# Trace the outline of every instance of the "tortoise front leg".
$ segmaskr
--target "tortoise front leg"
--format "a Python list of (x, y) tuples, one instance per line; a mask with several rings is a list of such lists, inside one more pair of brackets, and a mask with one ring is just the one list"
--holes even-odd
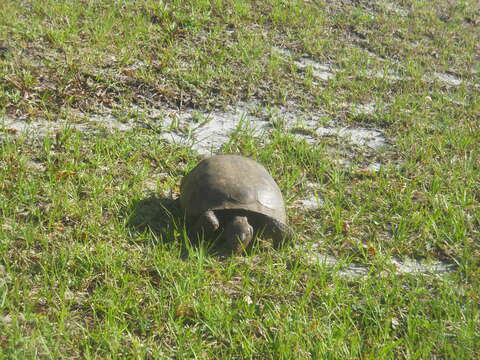
[(292, 240), (295, 235), (293, 230), (289, 226), (282, 223), (275, 219), (269, 219), (265, 225), (263, 229), (263, 234), (266, 238), (270, 238), (273, 240), (273, 244), (274, 248), (280, 248), (286, 243)]
[(207, 233), (212, 233), (218, 230), (219, 226), (220, 226), (218, 218), (212, 210), (208, 210), (201, 215), (199, 217), (193, 226), (192, 230), (194, 234), (199, 234), (202, 230), (206, 232)]

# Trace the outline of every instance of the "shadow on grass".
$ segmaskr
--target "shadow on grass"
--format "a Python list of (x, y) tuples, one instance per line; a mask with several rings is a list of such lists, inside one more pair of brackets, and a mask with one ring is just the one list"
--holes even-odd
[(175, 238), (174, 234), (178, 233), (185, 225), (184, 217), (177, 201), (173, 199), (154, 196), (135, 202), (131, 205), (131, 209), (127, 224), (128, 227), (136, 232), (144, 232), (149, 230), (160, 237), (164, 241), (171, 241)]
[(197, 234), (192, 234), (188, 229), (188, 223), (178, 201), (174, 199), (152, 196), (151, 197), (135, 202), (131, 204), (128, 218), (127, 225), (134, 233), (143, 233), (150, 230), (155, 236), (153, 244), (178, 242), (181, 246), (181, 257), (186, 260), (190, 255), (190, 251), (199, 251), (201, 247), (208, 256), (219, 256), (223, 257), (227, 255), (224, 248), (218, 241), (218, 234), (202, 234), (201, 238)]

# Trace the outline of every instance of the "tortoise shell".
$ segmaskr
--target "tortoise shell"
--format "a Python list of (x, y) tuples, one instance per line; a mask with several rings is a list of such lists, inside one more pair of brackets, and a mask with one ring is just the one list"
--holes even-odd
[(197, 217), (210, 210), (237, 210), (250, 213), (253, 217), (256, 214), (265, 216), (266, 222), (279, 223), (280, 227), (286, 226), (287, 221), (283, 197), (278, 186), (266, 169), (261, 165), (253, 160), (237, 155), (218, 155), (203, 160), (189, 173), (182, 179), (181, 188), (180, 203), (188, 217)]

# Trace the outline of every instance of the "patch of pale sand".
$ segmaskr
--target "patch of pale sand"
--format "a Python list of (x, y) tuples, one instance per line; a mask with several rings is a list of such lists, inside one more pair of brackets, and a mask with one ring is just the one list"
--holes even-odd
[(268, 129), (269, 122), (248, 114), (248, 109), (243, 106), (237, 108), (233, 108), (227, 111), (216, 111), (205, 114), (199, 114), (191, 111), (181, 112), (177, 112), (166, 121), (174, 121), (177, 127), (177, 131), (162, 134), (162, 137), (170, 141), (187, 145), (200, 154), (205, 155), (211, 155), (228, 142), (232, 133), (237, 130), (247, 130), (256, 133), (262, 130)]
[[(317, 250), (319, 244), (310, 244), (310, 246), (304, 245), (297, 245), (296, 248), (306, 252), (304, 258), (309, 264), (318, 265), (338, 268), (338, 274), (349, 277), (364, 277), (370, 274), (373, 270), (373, 268), (357, 263), (349, 263), (343, 262), (336, 258), (330, 255), (322, 254)], [(425, 262), (409, 258), (400, 259), (398, 258), (392, 258), (390, 261), (393, 271), (397, 274), (404, 274), (441, 276), (453, 272), (455, 269), (455, 265), (439, 261), (433, 261)]]
[(352, 111), (354, 115), (370, 115), (374, 114), (377, 108), (377, 107), (376, 103), (372, 102), (373, 103), (360, 104), (356, 105), (352, 105)]
[(385, 9), (403, 17), (405, 17), (409, 15), (409, 11), (406, 9), (402, 7), (397, 3), (389, 2), (379, 2), (379, 4), (385, 8)]
[(451, 86), (457, 86), (461, 85), (462, 81), (460, 78), (451, 74), (445, 73), (434, 72), (433, 74), (424, 77), (424, 80), (427, 81), (432, 77), (441, 82)]
[(294, 63), (301, 69), (306, 69), (311, 66), (312, 70), (312, 75), (317, 78), (323, 81), (327, 81), (335, 77), (334, 71), (331, 65), (327, 63), (320, 63), (313, 60), (309, 58), (301, 58)]
[(355, 145), (366, 147), (377, 150), (387, 145), (387, 141), (380, 131), (362, 128), (355, 128), (325, 127), (317, 128), (315, 132), (317, 136), (335, 136), (346, 140)]
[[(329, 63), (321, 63), (310, 58), (303, 56), (294, 61), (294, 64), (300, 69), (304, 70), (311, 67), (313, 76), (318, 79), (323, 81), (327, 81), (335, 77), (335, 73), (339, 71), (339, 70)], [(360, 70), (360, 74), (367, 77), (372, 78), (384, 79), (390, 81), (409, 80), (411, 77), (401, 75), (397, 72), (392, 70), (385, 71), (368, 69), (366, 70)], [(453, 74), (437, 72), (434, 72), (423, 76), (423, 81), (429, 82), (435, 79), (436, 80), (450, 86), (459, 86), (462, 82), (462, 80)], [(288, 49), (277, 47), (273, 47), (273, 51), (280, 55), (283, 58), (292, 58), (295, 56)], [(383, 4), (386, 9), (403, 14), (408, 14), (408, 11), (392, 3), (386, 3)], [(473, 67), (472, 74), (479, 71)], [(480, 84), (474, 84), (475, 87), (479, 87)]]
[(27, 121), (19, 119), (4, 118), (0, 119), (0, 127), (10, 133), (17, 133), (30, 134), (34, 136), (45, 136), (46, 134), (64, 129), (73, 129), (81, 131), (97, 130), (99, 128), (103, 127), (110, 130), (117, 129), (115, 130), (125, 131), (133, 129), (134, 127), (133, 123), (124, 123), (111, 116), (96, 116), (91, 117), (88, 121), (77, 123), (68, 122), (64, 120), (54, 121), (39, 120), (31, 121)]
[(293, 206), (307, 210), (314, 210), (319, 208), (323, 206), (324, 202), (323, 199), (316, 194), (310, 192), (306, 194), (308, 197), (304, 199), (299, 199), (293, 202)]
[(397, 72), (393, 71), (389, 71), (373, 70), (367, 69), (369, 70), (361, 70), (359, 73), (364, 76), (370, 78), (382, 79), (394, 82), (396, 81), (408, 79), (409, 78), (399, 75)]
[(309, 182), (304, 185), (307, 189), (304, 198), (294, 201), (292, 205), (298, 208), (302, 208), (306, 210), (314, 210), (320, 208), (324, 205), (324, 199), (320, 196), (321, 190), (321, 185), (313, 182)]
[[(310, 58), (306, 57), (302, 57), (294, 61), (294, 64), (300, 69), (305, 70), (310, 67), (312, 70), (312, 75), (316, 78), (323, 81), (327, 81), (335, 77), (334, 70), (331, 64), (327, 63), (320, 63)], [(293, 57), (293, 54), (287, 49), (276, 47), (272, 49), (283, 58)]]

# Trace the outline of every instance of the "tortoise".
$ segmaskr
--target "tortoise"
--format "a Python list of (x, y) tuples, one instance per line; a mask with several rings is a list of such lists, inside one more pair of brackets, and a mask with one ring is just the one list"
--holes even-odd
[(203, 231), (207, 234), (219, 234), (225, 248), (238, 253), (247, 247), (255, 236), (259, 234), (266, 238), (272, 238), (276, 247), (293, 236), (293, 232), (287, 224), (287, 220), (283, 197), (278, 186), (271, 176), (263, 166), (251, 159), (237, 155), (216, 155), (202, 161), (181, 180), (180, 206), (187, 216), (187, 221), (192, 225), (191, 230), (196, 235)]

